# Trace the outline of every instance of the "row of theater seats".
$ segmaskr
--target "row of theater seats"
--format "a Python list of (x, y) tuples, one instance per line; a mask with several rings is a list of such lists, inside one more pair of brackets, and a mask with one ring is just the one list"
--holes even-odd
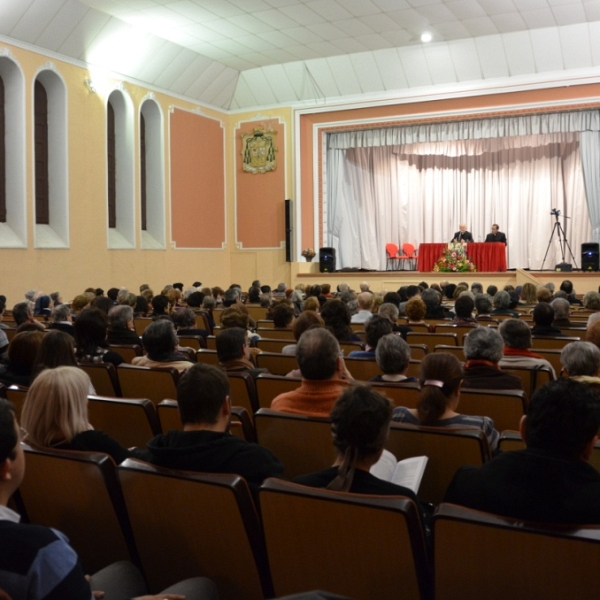
[(166, 470), (131, 459), (116, 467), (106, 455), (26, 448), (28, 473), (15, 504), (30, 520), (64, 530), (89, 572), (118, 559), (130, 559), (141, 567), (152, 589), (160, 589), (177, 580), (201, 574), (215, 580), (222, 600), (259, 600), (315, 589), (327, 590), (356, 600), (429, 599), (443, 600), (492, 598), (590, 599), (596, 595), (595, 576), (600, 555), (600, 534), (597, 527), (547, 527), (515, 521), (441, 503), (432, 521), (433, 550), (429, 553), (415, 505), (408, 499), (344, 494), (307, 488), (279, 480), (267, 480), (261, 489), (259, 512), (243, 479), (234, 475), (196, 474)]

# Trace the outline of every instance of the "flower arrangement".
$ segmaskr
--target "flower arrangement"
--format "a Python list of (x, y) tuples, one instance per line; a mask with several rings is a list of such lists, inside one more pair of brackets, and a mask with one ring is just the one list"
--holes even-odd
[(301, 253), (301, 255), (305, 257), (308, 262), (312, 261), (312, 260), (316, 255), (316, 254), (313, 248), (305, 248)]
[(449, 244), (442, 256), (437, 261), (433, 268), (433, 271), (438, 272), (473, 272), (477, 271), (475, 264), (467, 258), (464, 244), (456, 243), (458, 244)]

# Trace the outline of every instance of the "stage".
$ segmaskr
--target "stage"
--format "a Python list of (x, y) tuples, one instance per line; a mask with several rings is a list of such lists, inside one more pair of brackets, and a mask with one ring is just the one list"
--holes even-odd
[(374, 292), (395, 291), (402, 286), (417, 284), (424, 281), (429, 284), (447, 281), (454, 283), (465, 281), (470, 285), (474, 282), (480, 282), (485, 289), (490, 285), (495, 285), (500, 289), (509, 284), (515, 286), (529, 282), (538, 285), (553, 282), (557, 290), (564, 279), (572, 281), (576, 294), (583, 294), (588, 291), (598, 291), (600, 284), (600, 272), (592, 272), (574, 271), (570, 272), (542, 271), (531, 271), (519, 269), (502, 272), (472, 272), (457, 273), (409, 271), (338, 271), (331, 273), (319, 273), (319, 261), (315, 260), (310, 263), (303, 262), (291, 263), (291, 288), (300, 283), (308, 285), (331, 283), (333, 291), (339, 283), (347, 282), (353, 290), (358, 290), (361, 282), (367, 282)]

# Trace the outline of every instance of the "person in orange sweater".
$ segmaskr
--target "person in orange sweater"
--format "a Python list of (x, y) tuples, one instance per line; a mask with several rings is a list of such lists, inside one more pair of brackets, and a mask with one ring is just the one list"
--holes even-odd
[(281, 394), (274, 399), (271, 404), (271, 409), (283, 412), (301, 414), (309, 416), (329, 416), (335, 402), (346, 388), (351, 377), (340, 354), (339, 344), (335, 337), (327, 330), (323, 328), (314, 328), (304, 332), (298, 341), (296, 352), (296, 356), (302, 379), (300, 387), (295, 390)]

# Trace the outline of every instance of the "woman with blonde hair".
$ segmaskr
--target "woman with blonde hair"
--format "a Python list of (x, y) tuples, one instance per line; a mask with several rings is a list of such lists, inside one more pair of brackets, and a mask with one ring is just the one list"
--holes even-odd
[(419, 383), (421, 389), (416, 409), (410, 409), (403, 407), (396, 407), (393, 412), (392, 420), (413, 425), (453, 427), (471, 427), (481, 429), (485, 434), (492, 450), (496, 449), (500, 434), (495, 430), (493, 421), (490, 417), (465, 415), (456, 412), (458, 407), (461, 387), (464, 376), (462, 365), (456, 357), (449, 353), (440, 352), (426, 355), (421, 364), (419, 378)]
[(45, 370), (38, 375), (29, 389), (22, 411), (21, 426), (27, 431), (26, 442), (45, 447), (69, 450), (100, 452), (107, 453), (117, 464), (134, 455), (108, 435), (94, 429), (88, 420), (87, 397), (90, 387), (90, 379), (84, 371), (75, 367), (66, 366)]

